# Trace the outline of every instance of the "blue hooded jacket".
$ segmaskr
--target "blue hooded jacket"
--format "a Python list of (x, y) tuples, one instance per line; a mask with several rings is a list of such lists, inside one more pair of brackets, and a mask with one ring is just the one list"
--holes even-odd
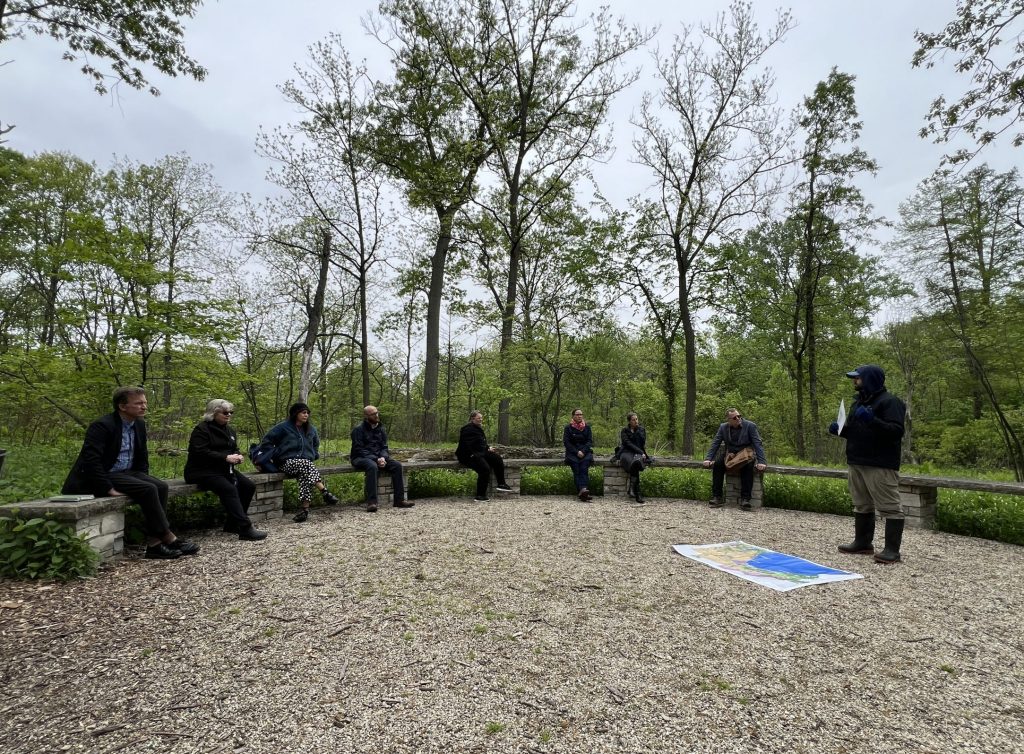
[[(899, 470), (901, 458), (901, 444), (904, 431), (906, 408), (902, 400), (885, 390), (885, 372), (877, 365), (863, 365), (846, 375), (851, 378), (860, 377), (862, 382), (841, 434), (847, 441), (847, 463), (853, 465), (871, 466)], [(874, 414), (873, 418), (866, 422), (854, 416), (860, 406), (870, 407)]]

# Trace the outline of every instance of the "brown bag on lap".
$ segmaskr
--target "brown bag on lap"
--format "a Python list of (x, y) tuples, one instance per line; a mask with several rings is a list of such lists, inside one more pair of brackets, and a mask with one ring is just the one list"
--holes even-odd
[(752, 447), (748, 446), (735, 453), (727, 453), (724, 462), (726, 474), (737, 475), (745, 465), (754, 461), (756, 457), (755, 453)]

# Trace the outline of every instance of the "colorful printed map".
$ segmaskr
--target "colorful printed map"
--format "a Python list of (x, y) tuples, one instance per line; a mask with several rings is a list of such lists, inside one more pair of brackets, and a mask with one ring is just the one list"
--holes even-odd
[(788, 591), (806, 586), (863, 578), (858, 574), (831, 568), (794, 556), (784, 554), (739, 541), (702, 545), (674, 545), (673, 549), (681, 555), (714, 568), (779, 591)]

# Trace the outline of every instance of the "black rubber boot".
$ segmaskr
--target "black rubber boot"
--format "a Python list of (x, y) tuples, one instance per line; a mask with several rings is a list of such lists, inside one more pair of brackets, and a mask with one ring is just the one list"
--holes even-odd
[(634, 496), (637, 503), (642, 504), (644, 503), (644, 499), (641, 492), (641, 487), (639, 474), (633, 477), (633, 486)]
[(875, 512), (855, 513), (855, 536), (853, 542), (847, 545), (839, 545), (838, 550), (843, 553), (850, 554), (874, 554), (873, 542), (875, 527)]
[(895, 519), (887, 518), (885, 521), (885, 546), (882, 552), (875, 554), (874, 558), (875, 562), (882, 564), (893, 564), (901, 561), (900, 551), (905, 523), (905, 519)]

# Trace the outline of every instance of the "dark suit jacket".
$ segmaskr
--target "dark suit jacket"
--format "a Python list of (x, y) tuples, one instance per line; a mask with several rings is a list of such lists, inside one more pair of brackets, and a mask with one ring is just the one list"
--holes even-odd
[[(109, 478), (109, 471), (116, 461), (121, 449), (123, 423), (119, 413), (115, 412), (99, 418), (88, 427), (82, 448), (62, 488), (62, 494), (92, 494), (98, 497), (106, 497), (113, 486)], [(149, 469), (146, 426), (142, 419), (136, 419), (133, 426), (135, 437), (133, 462), (129, 470), (148, 473)]]

